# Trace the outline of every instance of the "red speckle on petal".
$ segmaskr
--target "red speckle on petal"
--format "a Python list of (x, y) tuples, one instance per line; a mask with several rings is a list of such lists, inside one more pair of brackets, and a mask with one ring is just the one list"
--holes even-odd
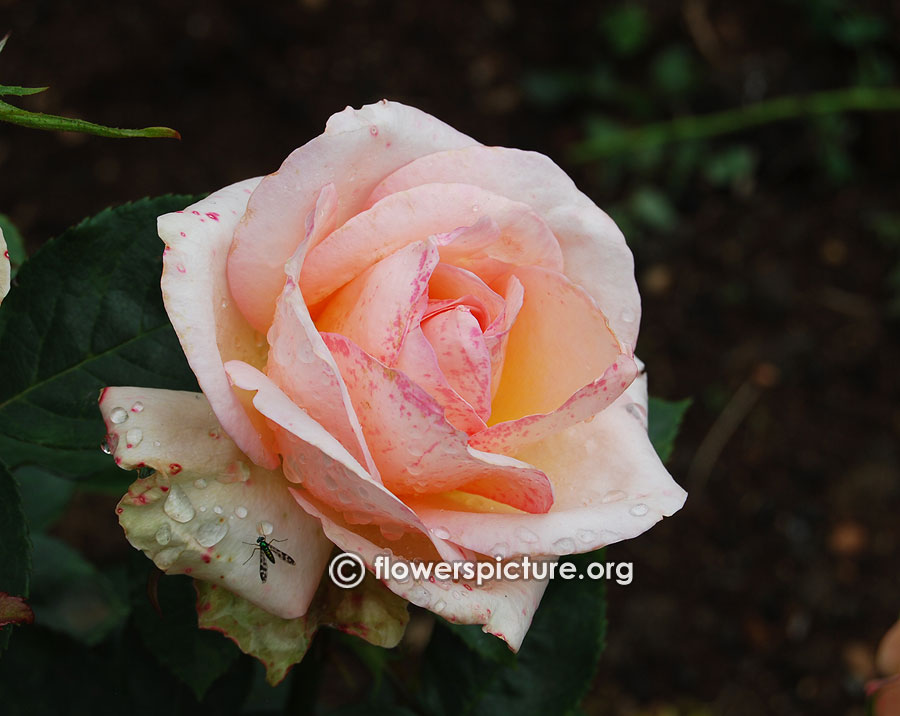
[(201, 558), (207, 565), (211, 562), (211, 558), (209, 554), (203, 554), (202, 553)]
[(464, 588), (469, 591), (473, 591), (471, 585), (467, 584), (463, 584)]
[(122, 461), (122, 458), (118, 456), (116, 456), (115, 459), (115, 463), (118, 465), (120, 465)]
[(186, 232), (183, 231), (179, 233), (181, 237), (186, 237)]
[(199, 217), (200, 212), (196, 210), (193, 210), (192, 213), (194, 215), (198, 215)]
[(117, 514), (122, 514), (124, 511), (125, 510), (121, 507), (119, 507), (115, 509)]
[(4, 256), (8, 261), (10, 258), (8, 250), (5, 250), (4, 252)]
[(184, 571), (184, 574), (190, 574), (192, 573), (192, 569), (191, 567), (187, 567)]
[(103, 389), (102, 390), (98, 400), (98, 404), (101, 404), (103, 401), (107, 392), (110, 389), (107, 387)]
[(377, 126), (371, 126), (370, 129), (370, 133), (373, 137), (378, 136), (378, 130)]
[(209, 218), (215, 221), (219, 221), (219, 214), (215, 212), (207, 212), (206, 215)]
[(171, 463), (169, 467), (170, 474), (175, 475), (181, 472), (183, 468), (180, 464), (176, 463)]
[(169, 487), (167, 486), (160, 486), (161, 491), (163, 492), (167, 492), (169, 489)]

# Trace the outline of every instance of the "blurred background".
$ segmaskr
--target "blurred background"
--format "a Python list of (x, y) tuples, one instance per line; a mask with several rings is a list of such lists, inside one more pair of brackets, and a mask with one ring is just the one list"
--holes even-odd
[[(386, 97), (418, 106), (484, 143), (536, 150), (550, 156), (621, 226), (633, 251), (645, 309), (637, 352), (648, 366), (652, 394), (669, 399), (693, 398), (669, 468), (690, 494), (684, 509), (637, 540), (609, 548), (609, 558), (635, 562), (632, 585), (610, 584), (608, 646), (582, 710), (588, 714), (863, 714), (863, 683), (874, 676), (874, 647), (900, 611), (900, 406), (898, 395), (900, 292), (900, 112), (840, 112), (840, 97), (781, 121), (746, 107), (774, 98), (841, 89), (887, 87), (900, 83), (900, 2), (817, 0), (517, 3), (510, 0), (473, 0), (450, 3), (311, 0), (272, 3), (144, 0), (110, 3), (0, 0), (0, 33), (13, 32), (0, 60), (0, 83), (52, 88), (17, 105), (123, 127), (166, 125), (181, 131), (184, 140), (113, 140), (0, 126), (0, 209), (19, 227), (30, 249), (105, 206), (166, 193), (200, 193), (276, 169), (288, 152), (320, 133), (329, 114)], [(52, 519), (52, 532), (101, 568), (129, 551), (111, 510), (115, 497), (76, 492)], [(691, 122), (677, 142), (659, 131), (621, 131), (725, 110), (739, 110), (714, 126)]]

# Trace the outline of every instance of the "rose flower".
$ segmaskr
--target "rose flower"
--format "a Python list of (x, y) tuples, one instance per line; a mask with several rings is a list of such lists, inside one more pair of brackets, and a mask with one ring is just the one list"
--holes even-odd
[[(99, 401), (116, 461), (124, 469), (155, 468), (156, 474), (136, 481), (117, 507), (127, 538), (164, 570), (214, 582), (284, 619), (305, 614), (334, 547), (359, 554), (371, 569), (380, 553), (398, 560), (442, 561), (555, 556), (588, 551), (637, 535), (681, 507), (687, 494), (669, 476), (647, 438), (647, 381), (633, 352), (641, 314), (631, 254), (619, 230), (549, 158), (536, 153), (482, 145), (429, 115), (398, 103), (384, 102), (332, 115), (323, 134), (290, 154), (277, 173), (228, 186), (182, 211), (159, 217), (159, 233), (165, 244), (162, 288), (165, 305), (203, 394), (128, 387), (107, 388)], [(385, 579), (386, 588), (453, 621), (478, 624), (519, 648), (547, 582), (494, 580), (486, 584)], [(273, 564), (264, 582), (251, 555), (259, 535), (293, 557), (295, 565)]]

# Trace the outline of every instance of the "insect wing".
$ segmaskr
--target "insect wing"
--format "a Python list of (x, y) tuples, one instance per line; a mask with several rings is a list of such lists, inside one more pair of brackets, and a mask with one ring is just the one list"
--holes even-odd
[(270, 548), (273, 554), (289, 564), (294, 565), (295, 561), (291, 556), (280, 550), (270, 545)]
[(266, 561), (267, 557), (264, 550), (260, 549), (259, 574), (261, 582), (265, 583), (267, 580), (267, 576), (268, 566)]

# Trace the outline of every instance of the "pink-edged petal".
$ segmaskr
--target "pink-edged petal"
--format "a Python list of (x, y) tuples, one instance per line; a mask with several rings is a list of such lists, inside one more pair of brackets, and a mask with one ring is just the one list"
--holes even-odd
[[(101, 396), (100, 409), (107, 426), (109, 443), (117, 464), (124, 469), (153, 468), (157, 473), (134, 482), (116, 510), (130, 544), (141, 550), (167, 573), (182, 573), (220, 585), (272, 613), (287, 619), (304, 615), (318, 585), (332, 547), (317, 523), (291, 499), (282, 470), (270, 471), (252, 463), (225, 433), (203, 394), (129, 387), (107, 388)], [(259, 577), (259, 554), (252, 548), (259, 534), (282, 541), (278, 546), (295, 560), (296, 565), (281, 562), (269, 568), (265, 584)]]
[[(365, 467), (374, 480), (380, 481), (377, 469), (367, 446), (345, 385), (332, 356), (313, 323), (299, 289), (289, 276), (278, 302), (274, 322), (268, 333), (270, 347), (266, 372), (294, 403), (305, 410), (347, 449), (354, 458)], [(302, 257), (296, 256), (297, 261), (302, 263)]]
[(10, 286), (11, 267), (9, 254), (2, 230), (0, 228), (0, 304), (8, 293)]
[[(409, 579), (402, 583), (390, 577), (383, 582), (391, 591), (419, 606), (431, 610), (449, 621), (466, 624), (483, 624), (483, 630), (505, 640), (513, 651), (518, 651), (527, 632), (547, 585), (547, 580), (491, 580), (479, 586), (473, 582), (447, 582)], [(405, 555), (386, 548), (383, 544), (374, 543), (354, 530), (333, 521), (301, 490), (292, 490), (294, 497), (311, 515), (318, 517), (327, 536), (343, 550), (361, 556), (370, 570), (374, 570), (376, 557), (386, 556), (392, 561), (409, 563)]]
[(275, 173), (265, 178), (253, 195), (245, 219), (237, 229), (228, 268), (231, 289), (242, 312), (259, 331), (265, 331), (271, 323), (276, 301), (283, 284), (283, 267), (305, 235), (306, 218), (313, 209), (320, 187), (334, 183), (337, 199), (337, 226), (359, 212), (375, 185), (388, 174), (412, 160), (429, 153), (476, 144), (473, 140), (422, 111), (394, 102), (383, 101), (357, 110), (349, 108), (329, 118), (324, 133), (293, 152)]
[(481, 450), (504, 454), (513, 454), (526, 444), (537, 441), (584, 420), (589, 419), (614, 402), (634, 380), (638, 373), (638, 367), (633, 357), (623, 354), (596, 380), (575, 392), (561, 407), (551, 413), (532, 415), (515, 420), (496, 424), (470, 437), (470, 445)]
[(417, 325), (422, 316), (427, 301), (429, 280), (440, 259), (436, 246), (430, 241), (421, 241), (409, 245), (380, 261), (344, 286), (333, 295), (315, 322), (318, 330), (347, 336), (368, 353), (387, 365), (394, 365), (408, 331)]
[(486, 424), (478, 415), (471, 405), (460, 396), (449, 383), (441, 370), (435, 350), (419, 327), (409, 332), (395, 366), (399, 370), (406, 374), (413, 382), (430, 394), (444, 411), (445, 418), (452, 426), (469, 434), (480, 432), (486, 428)]
[(422, 322), (421, 329), (435, 351), (440, 369), (450, 385), (476, 412), (485, 422), (491, 414), (491, 357), (478, 321), (466, 306), (458, 306), (452, 310), (439, 313)]
[(407, 190), (415, 186), (437, 182), (469, 182), (528, 205), (543, 217), (560, 242), (566, 275), (587, 290), (607, 317), (613, 330), (622, 342), (634, 347), (637, 339), (641, 307), (634, 275), (633, 257), (615, 223), (573, 184), (571, 179), (548, 157), (534, 152), (479, 145), (460, 149), (434, 153), (409, 163), (384, 180), (374, 191), (369, 201), (373, 203), (390, 194)]
[(249, 195), (259, 182), (259, 178), (243, 181), (220, 190), (181, 211), (158, 217), (158, 231), (166, 246), (163, 261), (162, 292), (167, 311), (192, 370), (226, 432), (255, 463), (271, 469), (278, 465), (271, 436), (256, 412), (246, 407), (227, 382), (223, 365), (226, 360), (241, 360), (260, 367), (265, 364), (267, 348), (264, 336), (254, 331), (234, 304), (225, 275), (227, 255), (235, 227), (245, 210)]
[(439, 529), (458, 545), (490, 555), (499, 544), (504, 547), (504, 554), (565, 554), (589, 551), (639, 535), (665, 516), (669, 516), (682, 507), (687, 493), (674, 481), (660, 461), (648, 438), (645, 420), (647, 404), (646, 375), (639, 377), (612, 405), (598, 414), (592, 421), (579, 423), (519, 451), (515, 456), (542, 469), (553, 482), (555, 502), (550, 512), (540, 515), (477, 513), (437, 496), (410, 499), (406, 501), (432, 529)]
[(512, 328), (524, 302), (524, 289), (520, 281), (514, 276), (510, 276), (507, 282), (504, 296), (505, 300), (504, 307), (501, 313), (491, 324), (484, 333), (485, 343), (489, 351), (492, 368), (491, 379), (491, 399), (494, 399), (499, 388), (500, 380), (505, 359), (509, 333)]
[(443, 263), (438, 265), (432, 275), (429, 285), (429, 299), (439, 301), (443, 300), (454, 301), (458, 300), (466, 304), (476, 305), (483, 308), (486, 314), (483, 328), (487, 329), (503, 312), (505, 307), (505, 298), (493, 290), (475, 274), (469, 271), (447, 263)]
[(517, 508), (531, 512), (544, 512), (551, 507), (553, 499), (550, 483), (540, 471), (521, 461), (476, 451), (467, 445), (467, 435), (451, 426), (445, 419), (443, 410), (432, 397), (402, 372), (389, 368), (378, 362), (345, 337), (334, 334), (322, 334), (346, 383), (368, 444), (377, 463), (386, 487), (397, 494), (425, 494), (457, 489), (468, 491), (470, 483), (479, 494), (501, 494)]
[(524, 288), (524, 302), (510, 331), (502, 376), (492, 407), (491, 424), (555, 411), (577, 391), (601, 377), (624, 351), (609, 329), (605, 317), (588, 293), (560, 273), (536, 267), (520, 267), (514, 271)]
[(303, 486), (317, 499), (330, 506), (351, 522), (358, 524), (376, 524), (382, 530), (428, 536), (437, 555), (445, 559), (459, 558), (459, 551), (441, 538), (431, 535), (415, 514), (400, 500), (382, 485), (374, 480), (341, 444), (322, 426), (296, 405), (265, 375), (245, 363), (228, 363), (227, 369), (233, 381), (243, 389), (256, 392), (252, 402), (275, 426), (279, 449), (284, 457), (284, 472), (288, 479)]
[(557, 241), (543, 220), (527, 206), (469, 184), (433, 184), (420, 186), (391, 195), (350, 219), (310, 251), (304, 264), (300, 283), (308, 303), (314, 305), (377, 262), (403, 247), (426, 237), (473, 225), (482, 216), (488, 216), (496, 225), (500, 233), (489, 243), (464, 251), (454, 247), (454, 242), (438, 242), (441, 258), (466, 267), (466, 261), (480, 262), (485, 260), (513, 265), (536, 265), (561, 270), (562, 260)]

